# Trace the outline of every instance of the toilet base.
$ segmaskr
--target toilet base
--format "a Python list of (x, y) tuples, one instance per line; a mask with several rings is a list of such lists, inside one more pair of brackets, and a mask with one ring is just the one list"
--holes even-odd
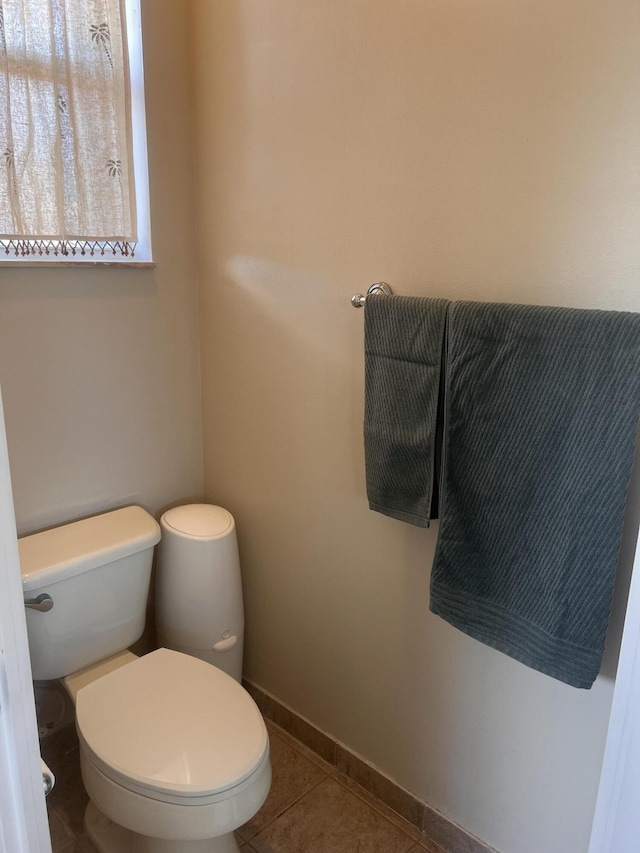
[(87, 834), (100, 853), (239, 853), (239, 848), (233, 832), (210, 839), (190, 841), (173, 841), (152, 838), (135, 833), (120, 826), (109, 819), (90, 801), (85, 812), (84, 825)]

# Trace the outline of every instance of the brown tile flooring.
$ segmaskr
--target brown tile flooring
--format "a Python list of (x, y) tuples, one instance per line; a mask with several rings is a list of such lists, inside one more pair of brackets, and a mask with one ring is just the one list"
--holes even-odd
[[(270, 793), (264, 805), (254, 818), (237, 831), (241, 853), (446, 853), (442, 848), (425, 838), (418, 830), (271, 722), (267, 722), (270, 734), (273, 779)], [(83, 832), (83, 819), (87, 798), (80, 777), (77, 736), (72, 725), (41, 741), (42, 754), (56, 776), (56, 784), (48, 800), (53, 853), (96, 853), (95, 848)]]

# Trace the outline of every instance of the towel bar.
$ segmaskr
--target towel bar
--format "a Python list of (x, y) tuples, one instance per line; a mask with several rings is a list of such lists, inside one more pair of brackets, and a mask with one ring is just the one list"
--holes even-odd
[(353, 307), (358, 308), (364, 307), (365, 301), (368, 296), (382, 293), (388, 295), (392, 295), (393, 292), (389, 284), (385, 282), (376, 282), (368, 288), (366, 296), (359, 293), (355, 294), (351, 299), (351, 303)]

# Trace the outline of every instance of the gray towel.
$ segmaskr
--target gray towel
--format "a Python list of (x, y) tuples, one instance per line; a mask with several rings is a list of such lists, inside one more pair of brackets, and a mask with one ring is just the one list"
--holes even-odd
[(431, 610), (464, 632), (538, 670), (577, 687), (590, 688), (599, 670), (608, 621), (638, 420), (640, 393), (640, 314), (478, 303), (453, 303), (449, 315), (442, 517), (431, 582)]
[(365, 305), (365, 414), (364, 425), (367, 492), (370, 508), (387, 515), (423, 527), (429, 526), (434, 485), (438, 401), (441, 376), (441, 365), (447, 301), (439, 299), (377, 295), (367, 298)]

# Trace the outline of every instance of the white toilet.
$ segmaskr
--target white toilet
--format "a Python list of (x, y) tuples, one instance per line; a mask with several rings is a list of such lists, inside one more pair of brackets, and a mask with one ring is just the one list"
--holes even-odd
[[(135, 505), (22, 538), (19, 546), (33, 676), (36, 681), (61, 678), (75, 703), (83, 781), (90, 798), (84, 823), (89, 836), (101, 853), (238, 853), (234, 830), (253, 816), (267, 797), (271, 781), (268, 733), (256, 705), (238, 681), (210, 663), (165, 647), (139, 658), (126, 649), (143, 633), (154, 545), (160, 540), (160, 527), (146, 511)], [(197, 597), (192, 604), (194, 614), (209, 603)]]

